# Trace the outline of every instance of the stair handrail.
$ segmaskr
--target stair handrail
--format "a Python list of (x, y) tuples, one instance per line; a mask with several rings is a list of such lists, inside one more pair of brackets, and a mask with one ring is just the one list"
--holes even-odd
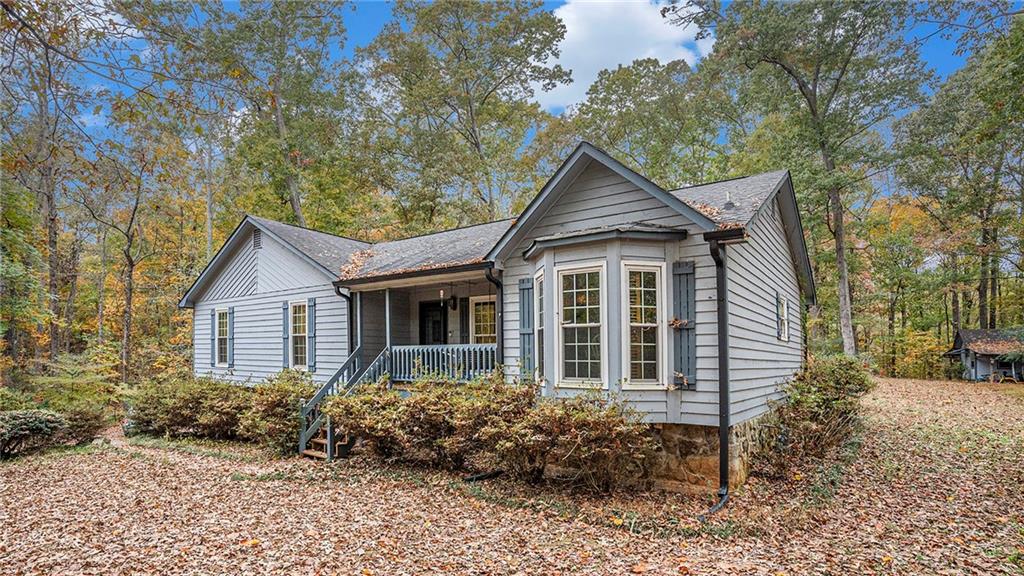
[(350, 384), (342, 394), (347, 395), (353, 392), (360, 385), (366, 382), (369, 374), (372, 378), (376, 371), (375, 380), (384, 374), (389, 372), (387, 366), (384, 370), (380, 370), (379, 364), (385, 364), (390, 360), (391, 347), (385, 346), (380, 352)]
[(309, 401), (303, 404), (301, 415), (305, 417), (327, 396), (337, 392), (336, 388), (339, 382), (343, 380), (346, 385), (359, 372), (359, 362), (361, 346), (359, 346), (351, 353), (342, 365), (325, 384), (321, 386)]

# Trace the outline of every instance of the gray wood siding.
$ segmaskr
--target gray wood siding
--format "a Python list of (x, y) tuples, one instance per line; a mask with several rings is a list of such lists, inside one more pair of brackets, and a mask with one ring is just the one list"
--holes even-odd
[[(649, 421), (711, 425), (717, 425), (717, 361), (714, 274), (714, 264), (698, 227), (677, 212), (602, 165), (593, 162), (551, 206), (503, 265), (504, 302), (503, 327), (506, 374), (519, 374), (519, 293), (517, 287), (520, 278), (532, 278), (538, 269), (545, 268), (545, 300), (552, 311), (555, 304), (554, 266), (576, 261), (604, 260), (606, 264), (606, 286), (609, 309), (606, 313), (610, 389), (617, 390), (621, 372), (621, 331), (620, 304), (611, 301), (620, 294), (620, 274), (611, 267), (620, 267), (623, 259), (668, 263), (670, 276), (672, 260), (691, 260), (695, 262), (697, 299), (697, 385), (694, 391), (658, 390), (621, 390), (621, 395), (630, 405), (644, 413)], [(528, 263), (520, 256), (535, 238), (558, 233), (633, 222), (642, 222), (687, 228), (688, 239), (676, 242), (657, 242), (616, 241), (549, 250)], [(553, 354), (556, 340), (554, 314), (546, 314), (545, 341), (546, 372), (549, 382), (554, 380)], [(570, 396), (580, 393), (580, 389), (554, 388), (550, 383), (545, 393)], [(666, 278), (666, 305), (672, 310), (670, 278)], [(674, 368), (670, 354), (670, 373)]]
[(240, 243), (238, 247), (230, 254), (218, 268), (208, 272), (214, 277), (204, 291), (197, 295), (197, 299), (220, 300), (235, 298), (251, 295), (257, 292), (257, 251), (252, 249), (251, 231), (246, 240)]
[[(801, 299), (796, 271), (785, 234), (777, 204), (766, 207), (748, 228), (749, 241), (728, 247), (730, 342), (731, 411), (733, 425), (765, 413), (771, 402), (782, 398), (780, 387), (802, 368), (804, 339), (801, 320)], [(776, 311), (776, 293), (789, 301), (790, 335), (788, 342), (777, 338)]]
[(275, 240), (268, 234), (264, 233), (262, 243), (263, 247), (256, 251), (258, 255), (258, 292), (263, 293), (285, 290), (301, 287), (321, 285), (334, 279), (330, 277), (319, 267), (315, 266), (296, 254), (288, 247)]
[[(194, 370), (197, 375), (206, 375), (237, 382), (256, 383), (276, 374), (282, 370), (282, 325), (281, 302), (316, 297), (316, 349), (317, 369), (313, 376), (316, 382), (323, 383), (338, 369), (348, 356), (348, 312), (345, 300), (335, 294), (332, 284), (323, 283), (317, 286), (218, 300), (204, 300), (197, 302), (194, 311)], [(230, 369), (210, 367), (210, 309), (234, 307), (234, 367)]]

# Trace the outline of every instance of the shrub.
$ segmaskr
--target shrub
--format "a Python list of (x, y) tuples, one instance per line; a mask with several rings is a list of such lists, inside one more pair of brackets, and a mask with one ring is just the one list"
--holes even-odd
[(65, 418), (66, 426), (61, 439), (78, 444), (91, 440), (105, 427), (114, 422), (120, 395), (116, 383), (118, 379), (115, 351), (111, 347), (95, 346), (79, 354), (63, 354), (47, 362), (45, 374), (34, 375), (28, 380), (29, 391), (39, 407), (60, 413)]
[(108, 405), (96, 397), (69, 395), (68, 396), (55, 398), (45, 403), (46, 407), (59, 413), (65, 419), (66, 427), (61, 435), (63, 439), (75, 444), (82, 444), (90, 441), (96, 437), (111, 421)]
[(859, 424), (860, 398), (872, 390), (874, 383), (869, 373), (858, 360), (845, 356), (834, 356), (817, 359), (784, 388), (788, 399), (776, 407), (766, 424), (780, 430), (778, 442), (760, 455), (760, 459), (776, 472), (782, 470), (788, 459), (821, 455), (847, 440)]
[(574, 485), (598, 491), (606, 491), (636, 483), (647, 475), (649, 461), (657, 446), (647, 425), (643, 423), (640, 415), (623, 404), (593, 395), (584, 395), (572, 399), (562, 400), (542, 399), (520, 419), (487, 431), (494, 439), (495, 452), (504, 469), (525, 480), (535, 482), (542, 480), (545, 464), (557, 464), (569, 473), (560, 478)]
[(59, 435), (65, 428), (65, 421), (60, 415), (52, 411), (40, 410), (17, 410), (13, 411), (0, 412), (0, 459), (5, 459), (47, 446), (57, 441)]
[(137, 431), (173, 436), (191, 435), (219, 439), (233, 438), (238, 434), (240, 419), (249, 406), (250, 393), (247, 388), (228, 382), (206, 378), (195, 378), (188, 376), (182, 378), (147, 382), (134, 391), (130, 398), (132, 427)]
[(0, 412), (4, 411), (21, 410), (28, 409), (34, 405), (29, 395), (12, 389), (5, 386), (0, 386)]
[(295, 448), (301, 423), (299, 416), (300, 401), (311, 398), (316, 390), (309, 375), (300, 371), (286, 370), (252, 388), (251, 405), (241, 417), (239, 427), (240, 435), (270, 447), (282, 454), (288, 454)]

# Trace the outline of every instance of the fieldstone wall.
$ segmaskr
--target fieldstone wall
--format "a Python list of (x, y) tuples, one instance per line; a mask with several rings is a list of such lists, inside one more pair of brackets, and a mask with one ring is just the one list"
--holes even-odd
[[(719, 485), (719, 450), (718, 427), (677, 424), (658, 424), (653, 426), (662, 446), (651, 474), (655, 487), (670, 491), (705, 494), (717, 490)], [(766, 425), (766, 414), (732, 427), (730, 431), (730, 489), (744, 484), (749, 474), (752, 456), (771, 441), (773, 435)]]

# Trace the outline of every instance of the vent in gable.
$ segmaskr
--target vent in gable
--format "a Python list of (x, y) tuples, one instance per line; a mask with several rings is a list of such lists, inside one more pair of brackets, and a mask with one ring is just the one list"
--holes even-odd
[(258, 250), (262, 248), (262, 232), (260, 229), (256, 229), (253, 233), (252, 242), (252, 246), (254, 250)]

